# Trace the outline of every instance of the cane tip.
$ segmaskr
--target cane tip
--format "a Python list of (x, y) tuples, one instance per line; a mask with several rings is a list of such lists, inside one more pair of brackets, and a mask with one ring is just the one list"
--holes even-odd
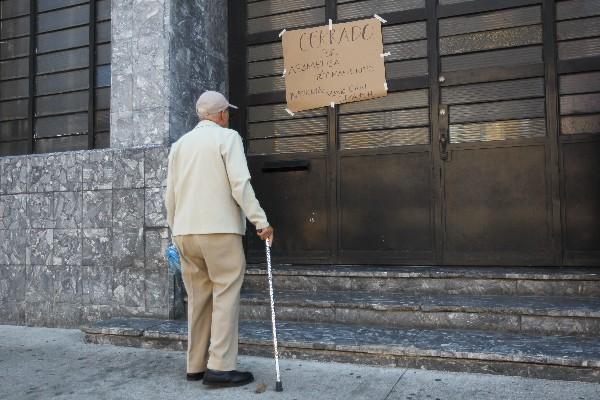
[(282, 392), (283, 390), (282, 382), (280, 381), (276, 381), (276, 389), (275, 387), (276, 392)]

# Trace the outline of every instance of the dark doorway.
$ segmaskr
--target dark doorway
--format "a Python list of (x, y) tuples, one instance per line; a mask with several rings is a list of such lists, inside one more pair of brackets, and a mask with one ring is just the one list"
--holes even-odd
[[(600, 262), (600, 224), (586, 223), (584, 216), (600, 218), (600, 183), (593, 172), (598, 166), (600, 137), (598, 87), (591, 85), (586, 97), (570, 95), (583, 90), (576, 74), (568, 75), (564, 99), (558, 91), (560, 72), (587, 72), (594, 85), (599, 78), (597, 37), (575, 45), (588, 51), (583, 59), (561, 61), (561, 35), (578, 35), (576, 25), (563, 25), (561, 18), (572, 24), (580, 19), (589, 24), (600, 19), (595, 1), (454, 1), (328, 1), (322, 0), (286, 1), (248, 1), (246, 9), (231, 5), (230, 45), (231, 97), (243, 106), (234, 119), (234, 127), (245, 135), (253, 184), (277, 232), (278, 245), (274, 249), (278, 262), (368, 264), (552, 265)], [(376, 12), (388, 21), (383, 27), (384, 48), (393, 54), (385, 59), (389, 95), (384, 98), (288, 115), (285, 109), (282, 51), (278, 33), (283, 29), (322, 25), (330, 18), (337, 22), (371, 17)], [(262, 246), (249, 234), (249, 260), (262, 260)], [(569, 114), (559, 126), (559, 102), (561, 114)], [(564, 127), (578, 131), (567, 138)]]

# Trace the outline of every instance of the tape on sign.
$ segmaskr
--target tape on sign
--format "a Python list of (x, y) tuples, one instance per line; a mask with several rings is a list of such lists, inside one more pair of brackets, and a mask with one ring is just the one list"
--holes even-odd
[(383, 19), (383, 18), (376, 14), (374, 14), (374, 18), (378, 19), (381, 23), (387, 23), (387, 20)]

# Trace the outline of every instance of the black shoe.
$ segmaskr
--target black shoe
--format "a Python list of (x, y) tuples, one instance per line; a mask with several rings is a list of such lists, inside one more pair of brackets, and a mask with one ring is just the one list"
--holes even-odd
[(196, 381), (201, 380), (204, 376), (205, 373), (203, 372), (198, 372), (196, 373), (187, 373), (187, 380), (190, 381)]
[(253, 373), (247, 372), (242, 372), (234, 370), (232, 371), (220, 371), (208, 369), (204, 375), (203, 384), (206, 385), (218, 387), (229, 387), (242, 386), (250, 383), (254, 381)]

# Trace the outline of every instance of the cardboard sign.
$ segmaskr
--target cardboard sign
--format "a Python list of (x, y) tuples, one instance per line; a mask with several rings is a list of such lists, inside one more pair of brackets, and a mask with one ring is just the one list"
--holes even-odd
[(294, 112), (337, 104), (371, 99), (387, 95), (382, 41), (381, 22), (374, 18), (350, 22), (325, 26), (284, 32), (282, 39), (285, 74), (286, 96), (288, 109)]

